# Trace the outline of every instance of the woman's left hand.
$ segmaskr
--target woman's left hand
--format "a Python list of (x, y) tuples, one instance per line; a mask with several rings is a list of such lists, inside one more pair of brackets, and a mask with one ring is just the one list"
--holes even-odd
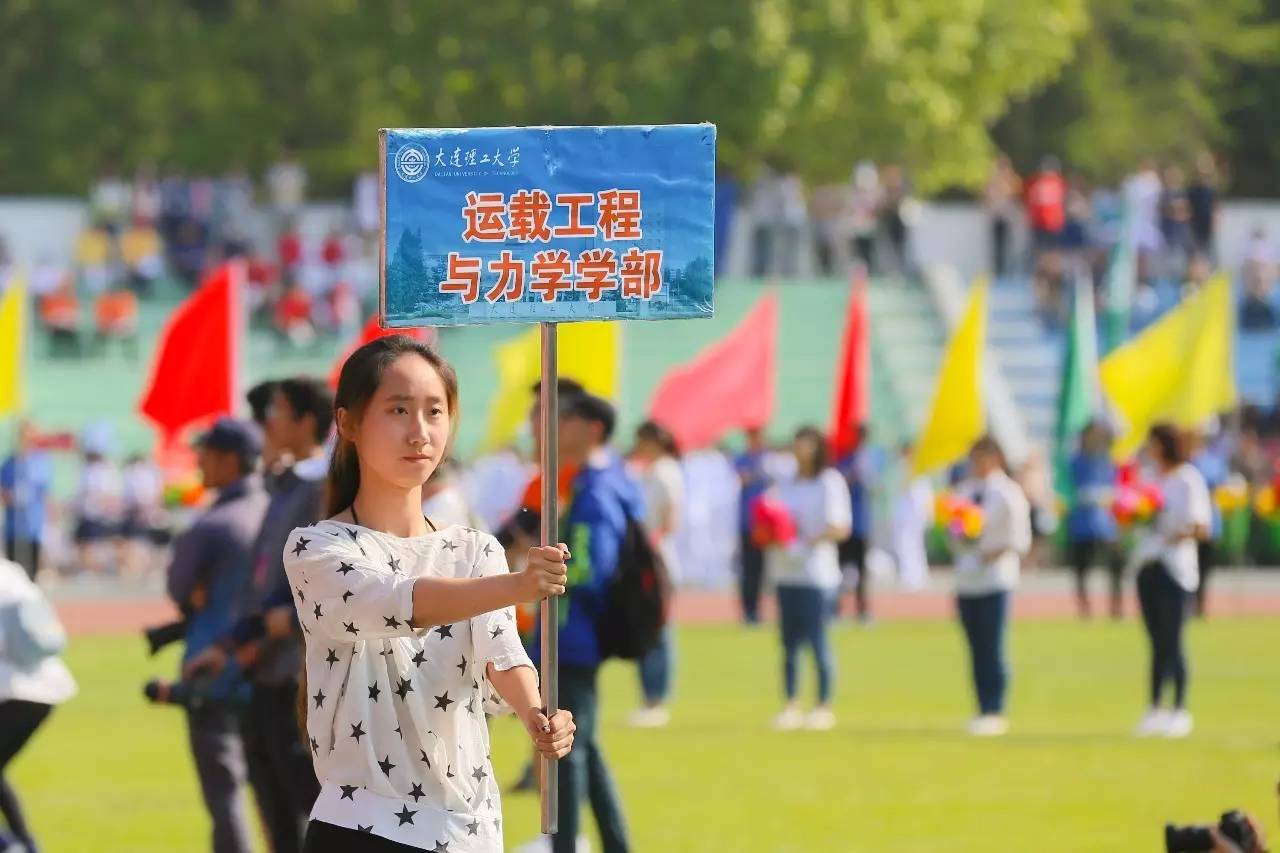
[(560, 709), (548, 719), (540, 710), (535, 708), (526, 715), (524, 722), (538, 752), (542, 757), (558, 759), (567, 755), (572, 749), (576, 728), (571, 711)]

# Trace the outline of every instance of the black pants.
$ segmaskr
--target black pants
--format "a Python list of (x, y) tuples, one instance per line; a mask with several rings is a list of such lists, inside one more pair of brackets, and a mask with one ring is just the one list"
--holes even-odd
[(872, 275), (877, 271), (874, 267), (874, 261), (875, 239), (874, 235), (860, 235), (854, 237), (852, 243), (853, 256), (857, 259), (862, 261), (866, 268), (868, 275)]
[(210, 849), (215, 853), (250, 853), (253, 849), (249, 817), (246, 810), (243, 789), (248, 777), (237, 711), (223, 705), (211, 705), (187, 712), (189, 741), (204, 801), (212, 826)]
[(280, 686), (255, 685), (250, 703), (243, 716), (241, 728), (249, 777), (274, 853), (295, 853), (301, 850), (311, 809), (320, 791), (310, 757), (299, 738), (294, 701), (297, 691), (296, 683)]
[(560, 706), (572, 713), (577, 727), (574, 748), (570, 754), (560, 761), (558, 831), (552, 839), (552, 850), (556, 853), (573, 853), (581, 827), (582, 800), (589, 801), (601, 836), (603, 853), (625, 853), (628, 849), (627, 832), (619, 796), (613, 783), (597, 739), (599, 719), (597, 680), (598, 668), (561, 665), (560, 671)]
[(1008, 270), (1009, 224), (1004, 218), (998, 217), (993, 219), (991, 225), (993, 264), (994, 273), (997, 279), (1003, 278)]
[(368, 833), (358, 831), (319, 821), (311, 821), (306, 832), (304, 853), (396, 853), (400, 851), (413, 851), (420, 853), (421, 849)]
[(1196, 607), (1196, 614), (1202, 618), (1207, 615), (1206, 600), (1208, 581), (1210, 575), (1216, 567), (1217, 548), (1213, 541), (1200, 541), (1198, 545), (1199, 585), (1195, 593)]
[(865, 537), (853, 534), (839, 545), (839, 559), (841, 568), (847, 572), (851, 567), (855, 573), (854, 592), (857, 617), (864, 619), (870, 617), (870, 594), (866, 558), (868, 543)]
[(16, 700), (0, 702), (0, 811), (16, 839), (32, 850), (37, 849), (33, 837), (25, 821), (16, 792), (5, 777), (5, 769), (51, 712), (52, 705)]
[(742, 533), (740, 541), (740, 561), (741, 565), (740, 584), (740, 594), (743, 617), (747, 623), (754, 624), (760, 622), (760, 602), (764, 571), (764, 553), (752, 540), (749, 533)]
[(1113, 542), (1095, 539), (1070, 541), (1068, 548), (1070, 562), (1075, 578), (1078, 607), (1081, 616), (1087, 617), (1092, 613), (1087, 590), (1087, 577), (1090, 570), (1101, 562), (1107, 568), (1110, 581), (1110, 611), (1113, 618), (1120, 618), (1123, 610), (1122, 602), (1123, 560), (1120, 551)]
[(1188, 680), (1188, 668), (1183, 643), (1183, 632), (1187, 615), (1189, 594), (1175, 582), (1162, 563), (1153, 562), (1145, 565), (1139, 573), (1137, 584), (1143, 619), (1152, 646), (1150, 681), (1150, 699), (1152, 708), (1160, 705), (1165, 685), (1172, 680), (1174, 690), (1174, 707), (1180, 709), (1184, 707)]
[(24, 568), (29, 578), (34, 580), (39, 564), (41, 546), (38, 541), (23, 539), (17, 539), (6, 534), (4, 542), (4, 549), (6, 558), (13, 562), (17, 563)]

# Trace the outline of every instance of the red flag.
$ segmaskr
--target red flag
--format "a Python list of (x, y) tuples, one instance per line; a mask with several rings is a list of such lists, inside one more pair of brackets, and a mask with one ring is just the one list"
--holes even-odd
[(237, 404), (241, 323), (238, 292), (245, 276), (242, 263), (232, 262), (217, 267), (207, 275), (197, 290), (174, 310), (161, 333), (150, 381), (139, 405), (140, 412), (152, 421), (160, 432), (162, 442), (172, 442), (181, 430), (189, 425), (233, 412)]
[(664, 378), (653, 395), (649, 409), (651, 417), (669, 429), (682, 449), (691, 450), (714, 444), (731, 430), (765, 426), (772, 417), (775, 393), (778, 305), (776, 295), (769, 293), (760, 300), (738, 327), (720, 341), (703, 350), (690, 362), (674, 369)]
[(860, 269), (853, 274), (845, 328), (839, 359), (836, 368), (837, 383), (831, 416), (829, 435), (832, 458), (838, 459), (853, 450), (857, 444), (857, 427), (866, 422), (869, 416), (870, 373), (869, 328), (865, 271)]
[(380, 324), (378, 315), (374, 314), (369, 319), (358, 337), (340, 356), (334, 363), (329, 376), (328, 383), (331, 388), (337, 388), (342, 367), (351, 354), (365, 344), (382, 337), (398, 334), (403, 334), (433, 345), (436, 339), (436, 330), (430, 327), (424, 328), (383, 328)]

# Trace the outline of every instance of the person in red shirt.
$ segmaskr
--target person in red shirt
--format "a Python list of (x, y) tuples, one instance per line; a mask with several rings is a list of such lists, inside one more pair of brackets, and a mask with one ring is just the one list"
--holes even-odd
[(1026, 185), (1026, 209), (1033, 236), (1034, 245), (1038, 253), (1054, 247), (1065, 225), (1066, 183), (1061, 173), (1060, 164), (1056, 157), (1048, 156), (1043, 159), (1039, 170)]

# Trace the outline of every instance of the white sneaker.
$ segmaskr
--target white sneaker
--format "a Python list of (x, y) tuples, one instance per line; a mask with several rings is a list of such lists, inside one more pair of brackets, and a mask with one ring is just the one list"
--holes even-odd
[[(515, 853), (549, 853), (552, 849), (551, 837), (544, 835), (517, 848)], [(576, 853), (591, 853), (591, 845), (587, 836), (578, 836), (576, 843)]]
[(667, 726), (670, 721), (670, 712), (664, 705), (650, 708), (644, 708), (637, 710), (630, 715), (629, 723), (632, 727), (643, 728), (659, 728)]
[(971, 721), (968, 727), (969, 734), (975, 737), (997, 737), (1005, 735), (1008, 731), (1009, 726), (1006, 717), (992, 714), (980, 716)]
[(805, 718), (802, 712), (798, 708), (788, 707), (781, 712), (773, 721), (773, 727), (778, 730), (789, 731), (800, 729), (805, 724)]
[(1183, 738), (1189, 736), (1193, 730), (1193, 719), (1191, 714), (1183, 708), (1173, 712), (1168, 718), (1167, 726), (1163, 733), (1166, 738)]
[(1142, 717), (1137, 726), (1134, 733), (1136, 737), (1150, 737), (1163, 736), (1167, 733), (1171, 720), (1171, 714), (1163, 709), (1152, 708)]
[(805, 727), (810, 730), (819, 731), (825, 731), (833, 729), (836, 724), (836, 718), (833, 712), (828, 708), (816, 708), (809, 713), (805, 720)]

